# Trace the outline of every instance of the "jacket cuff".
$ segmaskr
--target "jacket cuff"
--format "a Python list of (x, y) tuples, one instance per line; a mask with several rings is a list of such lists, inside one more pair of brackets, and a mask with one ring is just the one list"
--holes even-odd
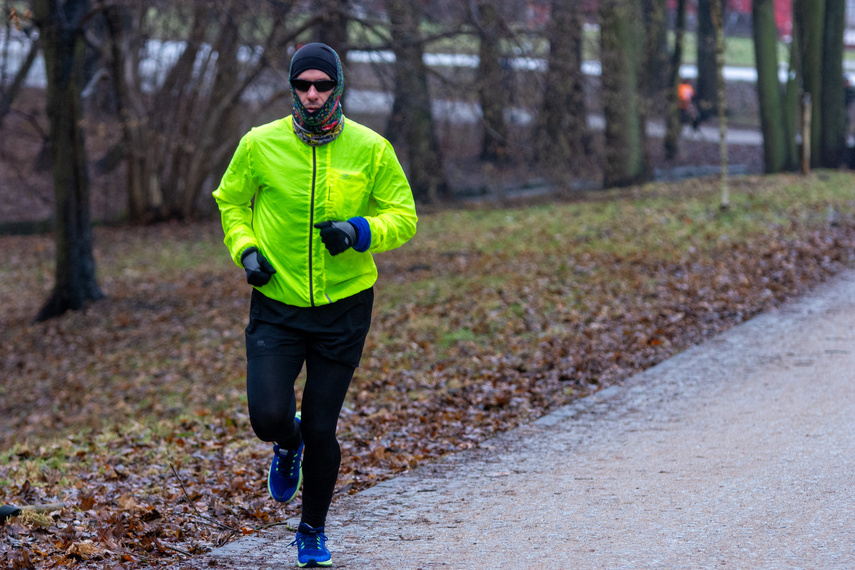
[(247, 251), (249, 249), (253, 247), (257, 249), (257, 245), (254, 238), (248, 236), (244, 236), (231, 242), (228, 241), (228, 237), (226, 238), (226, 242), (233, 260), (238, 266), (242, 267), (241, 258)]
[(249, 246), (242, 251), (240, 255), (240, 259), (241, 263), (243, 262), (244, 258), (248, 255), (253, 252), (257, 252), (258, 248), (255, 246)]
[(360, 216), (347, 219), (357, 230), (357, 242), (352, 246), (355, 251), (360, 252), (365, 252), (370, 248), (371, 242), (371, 231), (369, 223), (365, 218)]

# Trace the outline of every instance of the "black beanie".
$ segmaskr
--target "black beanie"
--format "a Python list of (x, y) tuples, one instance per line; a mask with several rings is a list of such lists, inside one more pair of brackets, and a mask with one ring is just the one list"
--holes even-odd
[(322, 43), (309, 43), (298, 49), (292, 58), (290, 68), (289, 80), (293, 80), (306, 70), (312, 69), (319, 70), (325, 73), (332, 79), (340, 83), (341, 79), (338, 75), (337, 71), (338, 65), (337, 63), (338, 57), (335, 51), (330, 47)]

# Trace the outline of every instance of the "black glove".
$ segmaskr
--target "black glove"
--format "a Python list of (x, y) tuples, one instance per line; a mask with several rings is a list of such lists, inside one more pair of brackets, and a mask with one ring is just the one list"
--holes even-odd
[(275, 268), (271, 265), (265, 257), (254, 247), (250, 247), (242, 253), (241, 262), (246, 271), (247, 283), (259, 287), (267, 284), (276, 272)]
[(320, 235), (322, 241), (331, 255), (335, 256), (353, 246), (357, 241), (358, 237), (358, 233), (355, 226), (351, 223), (346, 221), (326, 221), (313, 224), (315, 228), (320, 229)]

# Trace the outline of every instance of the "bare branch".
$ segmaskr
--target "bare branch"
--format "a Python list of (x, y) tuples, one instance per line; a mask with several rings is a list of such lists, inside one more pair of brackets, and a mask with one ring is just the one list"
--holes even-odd
[(200, 518), (208, 521), (225, 530), (230, 530), (235, 532), (239, 532), (238, 529), (222, 523), (211, 518), (201, 514), (196, 507), (195, 503), (190, 498), (183, 480), (178, 473), (173, 464), (169, 464), (173, 473), (178, 480), (182, 489), (183, 494), (186, 500), (193, 510), (196, 516)]

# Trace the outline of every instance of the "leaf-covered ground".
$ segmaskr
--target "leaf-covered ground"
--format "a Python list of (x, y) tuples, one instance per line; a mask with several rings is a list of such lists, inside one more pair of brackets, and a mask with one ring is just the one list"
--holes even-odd
[[(336, 494), (352, 493), (425, 462), (458, 451), (632, 375), (798, 294), (853, 263), (855, 239), (855, 175), (827, 171), (813, 176), (747, 177), (731, 181), (731, 209), (720, 212), (717, 179), (595, 193), (562, 201), (503, 208), (459, 209), (422, 214), (418, 236), (402, 249), (376, 256), (380, 271), (372, 332), (338, 427), (344, 458)], [(7, 567), (179, 567), (188, 558), (246, 534), (260, 533), (299, 515), (300, 501), (284, 507), (267, 498), (265, 481), (270, 446), (254, 439), (245, 408), (243, 334), (250, 296), (241, 271), (230, 262), (214, 222), (139, 228), (97, 228), (95, 235), (99, 281), (108, 297), (87, 310), (37, 325), (31, 321), (52, 286), (53, 244), (50, 236), (0, 237), (4, 260), (0, 269), (0, 504), (32, 505), (62, 502), (64, 507), (10, 519), (0, 530), (0, 565)]]

